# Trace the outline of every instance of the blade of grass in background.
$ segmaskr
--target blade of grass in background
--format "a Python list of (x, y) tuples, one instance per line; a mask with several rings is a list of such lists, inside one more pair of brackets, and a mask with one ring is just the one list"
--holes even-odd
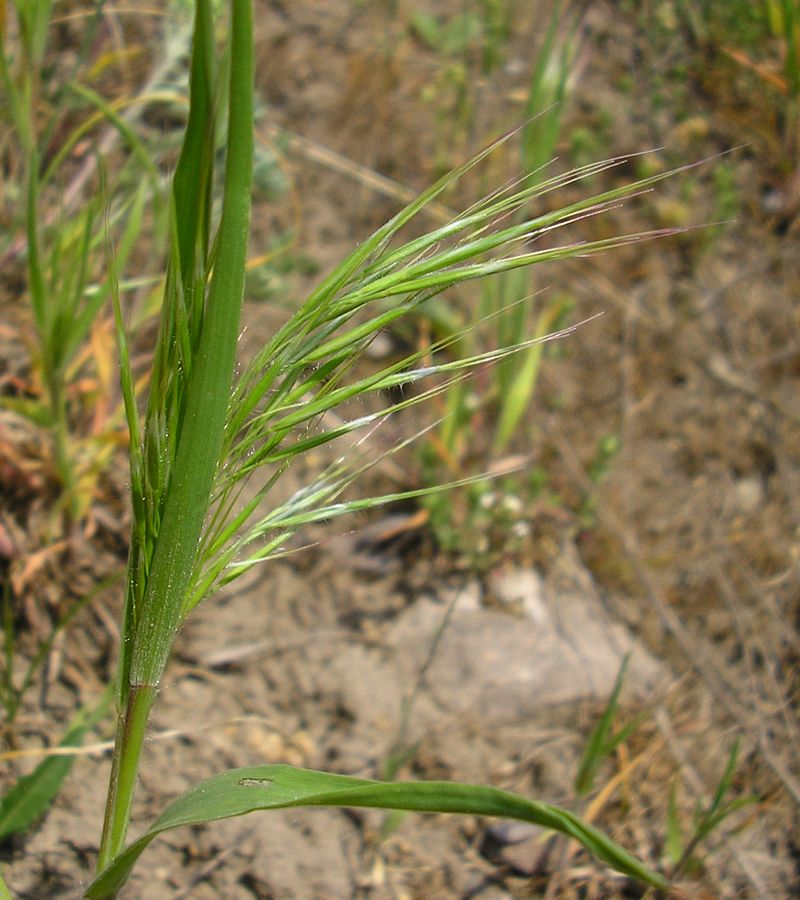
[(592, 791), (599, 768), (608, 756), (634, 732), (644, 719), (644, 714), (636, 717), (615, 732), (614, 725), (619, 705), (619, 699), (631, 654), (627, 654), (624, 658), (607, 704), (597, 724), (591, 733), (584, 748), (574, 783), (575, 792), (579, 796), (584, 796)]
[(726, 798), (731, 790), (736, 771), (741, 744), (737, 738), (730, 751), (725, 767), (712, 799), (704, 808), (701, 798), (697, 799), (696, 807), (690, 836), (685, 841), (677, 807), (677, 779), (672, 788), (670, 794), (666, 829), (667, 837), (667, 855), (674, 864), (672, 872), (675, 879), (692, 864), (695, 851), (725, 820), (738, 811), (759, 802), (759, 797), (755, 795), (746, 795), (726, 802)]
[[(542, 362), (543, 344), (534, 344), (522, 352), (507, 355), (492, 368), (489, 385), (478, 391), (466, 378), (448, 390), (442, 424), (423, 451), (428, 481), (437, 481), (445, 469), (450, 477), (459, 478), (474, 465), (486, 469), (507, 451), (531, 407)], [(527, 121), (518, 134), (522, 185), (545, 192), (560, 177), (547, 174), (560, 138), (569, 86), (576, 76), (576, 60), (580, 45), (580, 18), (568, 3), (555, 2), (542, 42), (538, 49), (529, 83), (526, 107)], [(468, 343), (488, 334), (496, 347), (513, 347), (527, 334), (543, 335), (560, 326), (571, 305), (569, 299), (557, 293), (546, 299), (539, 297), (531, 274), (523, 268), (488, 278), (482, 288), (479, 318), (491, 319), (492, 328), (470, 331)], [(433, 495), (427, 505), (432, 528), (442, 548), (471, 556), (473, 565), (480, 565), (476, 541), (485, 542), (487, 529), (476, 517), (484, 518), (489, 508), (480, 498), (476, 503), (451, 503)], [(476, 454), (474, 423), (479, 420), (490, 437)], [(513, 499), (524, 489), (517, 487)]]
[[(70, 771), (76, 758), (74, 755), (52, 755), (43, 760), (32, 773), (19, 779), (0, 800), (0, 839), (12, 834), (24, 832), (47, 811)], [(93, 709), (82, 708), (74, 718), (70, 727), (57, 746), (64, 748), (80, 747), (86, 733), (105, 717), (114, 694), (109, 687)]]
[[(131, 152), (130, 161), (121, 167), (119, 184), (132, 168), (146, 174), (155, 222), (160, 219), (160, 174), (150, 154), (133, 130), (98, 93), (74, 80), (54, 84), (45, 80), (47, 43), (52, 9), (50, 1), (14, 2), (19, 39), (11, 45), (3, 38), (0, 48), (0, 72), (5, 90), (5, 112), (9, 138), (20, 150), (17, 175), (25, 186), (25, 204), (17, 203), (13, 225), (24, 229), (29, 299), (38, 342), (31, 359), (32, 379), (41, 381), (42, 397), (3, 397), (0, 403), (50, 431), (53, 473), (62, 493), (50, 522), (47, 540), (82, 523), (91, 502), (94, 483), (110, 457), (109, 444), (90, 434), (88, 440), (75, 425), (82, 412), (71, 388), (87, 361), (80, 356), (97, 322), (108, 292), (108, 284), (96, 281), (104, 235), (100, 213), (101, 195), (117, 208), (107, 217), (122, 234), (122, 264), (143, 225), (142, 215), (132, 216), (124, 223), (118, 199), (104, 183), (69, 203), (58, 177), (73, 164), (68, 155), (79, 138), (97, 121), (108, 121), (118, 130)], [(73, 121), (76, 97), (99, 110), (76, 125)], [(53, 134), (59, 132), (60, 152), (52, 154)], [(106, 175), (101, 158), (95, 168), (101, 183)], [(87, 52), (83, 46), (72, 68), (77, 73), (78, 59)], [(97, 12), (88, 31), (97, 26)], [(115, 177), (113, 192), (120, 187)], [(73, 96), (64, 103), (67, 91)]]

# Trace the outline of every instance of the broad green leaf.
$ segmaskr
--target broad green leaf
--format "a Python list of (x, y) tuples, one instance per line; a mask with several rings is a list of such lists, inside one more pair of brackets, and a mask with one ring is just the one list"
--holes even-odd
[(439, 813), (456, 813), (520, 819), (559, 831), (578, 840), (591, 852), (617, 871), (662, 889), (669, 887), (667, 880), (637, 860), (613, 841), (569, 811), (527, 799), (493, 787), (441, 782), (379, 782), (279, 765), (268, 765), (231, 770), (202, 782), (171, 804), (144, 834), (114, 859), (89, 887), (86, 896), (90, 898), (107, 898), (121, 887), (141, 853), (157, 835), (174, 828), (237, 816), (259, 810), (309, 806), (364, 807)]

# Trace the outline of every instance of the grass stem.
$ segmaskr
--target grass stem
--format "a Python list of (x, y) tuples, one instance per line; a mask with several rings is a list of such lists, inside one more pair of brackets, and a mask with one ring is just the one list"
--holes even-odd
[[(184, 405), (176, 422), (177, 445), (164, 500), (163, 514), (141, 600), (126, 618), (123, 648), (122, 706), (119, 715), (98, 868), (108, 866), (123, 849), (147, 722), (176, 634), (185, 613), (187, 595), (222, 446), (237, 347), (249, 227), (253, 152), (253, 61), (251, 0), (233, 0), (230, 27), (231, 57), (228, 137), (223, 204), (217, 239), (213, 274), (202, 311), (196, 348), (187, 347), (190, 365)], [(196, 6), (196, 37), (211, 25), (209, 0), (199, 0)], [(172, 293), (168, 287), (164, 302), (178, 309), (185, 299), (177, 287)], [(155, 417), (168, 414), (161, 406), (170, 402), (166, 396), (150, 397)], [(175, 192), (175, 220), (178, 226), (192, 211), (176, 207), (182, 192)], [(187, 133), (187, 141), (214, 139), (210, 129), (202, 134)], [(163, 340), (171, 341), (173, 336), (164, 331)]]
[(140, 756), (150, 712), (156, 697), (156, 688), (149, 686), (139, 686), (131, 689), (128, 694), (126, 707), (118, 718), (110, 781), (98, 861), (98, 870), (105, 868), (122, 850), (126, 837), (135, 787)]

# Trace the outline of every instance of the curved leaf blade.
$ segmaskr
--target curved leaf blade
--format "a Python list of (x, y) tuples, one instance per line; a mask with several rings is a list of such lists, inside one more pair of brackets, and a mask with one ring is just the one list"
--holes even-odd
[(280, 765), (267, 765), (230, 770), (202, 782), (172, 803), (143, 835), (119, 855), (89, 886), (86, 896), (97, 900), (110, 896), (122, 886), (138, 858), (153, 839), (163, 832), (177, 827), (237, 816), (258, 810), (313, 806), (369, 807), (440, 813), (457, 813), (521, 819), (561, 832), (578, 840), (592, 853), (617, 871), (661, 889), (669, 887), (667, 880), (636, 859), (608, 837), (567, 810), (530, 800), (494, 787), (444, 782), (380, 782)]
[[(47, 756), (30, 774), (19, 779), (0, 800), (0, 840), (12, 834), (24, 832), (49, 810), (59, 792), (77, 757), (65, 754)], [(113, 688), (108, 687), (94, 708), (84, 707), (79, 711), (59, 743), (60, 748), (80, 747), (87, 732), (103, 719), (107, 712), (113, 693)], [(0, 888), (0, 900), (4, 896)]]

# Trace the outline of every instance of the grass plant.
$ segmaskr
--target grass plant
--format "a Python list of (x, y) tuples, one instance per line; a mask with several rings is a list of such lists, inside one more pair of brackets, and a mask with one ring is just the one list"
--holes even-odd
[(781, 140), (787, 167), (795, 167), (800, 161), (800, 2), (796, 0), (761, 0), (755, 3), (748, 0), (732, 0), (724, 5), (707, 0), (681, 0), (680, 8), (689, 30), (696, 40), (718, 43), (723, 53), (745, 69), (751, 72), (774, 94), (782, 97)]
[[(20, 778), (0, 799), (0, 841), (13, 834), (22, 834), (28, 831), (49, 809), (71, 769), (76, 756), (68, 752), (47, 754), (31, 773)], [(81, 746), (87, 733), (108, 715), (113, 695), (111, 685), (103, 693), (99, 701), (94, 704), (78, 710), (57, 745), (57, 750), (67, 750)]]
[[(14, 0), (16, 34), (9, 33), (11, 19), (0, 22), (0, 72), (5, 98), (0, 108), (8, 130), (4, 141), (17, 143), (19, 170), (3, 184), (4, 202), (15, 201), (12, 235), (17, 227), (25, 233), (27, 283), (35, 335), (32, 369), (35, 374), (34, 396), (2, 397), (2, 406), (22, 415), (50, 433), (52, 467), (60, 490), (48, 536), (51, 540), (85, 519), (97, 479), (110, 460), (119, 440), (122, 419), (102, 411), (110, 404), (110, 391), (104, 383), (104, 372), (113, 370), (113, 334), (105, 336), (104, 317), (99, 314), (109, 298), (109, 281), (99, 274), (106, 240), (117, 240), (120, 263), (123, 267), (142, 229), (145, 201), (150, 198), (153, 211), (157, 213), (161, 177), (146, 148), (121, 116), (97, 92), (77, 80), (76, 74), (90, 47), (87, 39), (69, 76), (58, 85), (45, 78), (45, 56), (53, 11), (51, 0)], [(131, 150), (131, 165), (145, 175), (142, 191), (130, 194), (129, 167), (109, 184), (109, 174), (98, 157), (95, 168), (107, 181), (101, 190), (94, 187), (85, 200), (64, 187), (71, 152), (86, 133), (103, 121), (118, 131)], [(90, 40), (100, 16), (98, 10), (86, 32)], [(8, 257), (16, 253), (13, 245), (4, 248)], [(103, 215), (104, 192), (108, 195), (107, 212)], [(125, 199), (114, 193), (124, 184)], [(82, 396), (77, 384), (90, 385)]]
[[(23, 52), (16, 73), (3, 47), (2, 72), (9, 108), (26, 160), (28, 264), (32, 307), (41, 345), (54, 445), (65, 497), (74, 498), (75, 473), (64, 388), (71, 366), (107, 295), (112, 296), (125, 414), (129, 431), (133, 520), (118, 671), (116, 738), (96, 876), (86, 895), (99, 898), (114, 896), (149, 843), (167, 829), (268, 809), (298, 806), (353, 806), (505, 816), (534, 822), (571, 836), (616, 870), (661, 889), (668, 881), (571, 812), (488, 787), (439, 782), (381, 782), (276, 765), (233, 770), (206, 780), (179, 798), (136, 840), (127, 845), (128, 826), (148, 721), (180, 627), (198, 604), (251, 568), (291, 551), (290, 538), (302, 527), (412, 497), (430, 497), (457, 484), (481, 484), (483, 474), (360, 500), (347, 499), (346, 489), (377, 460), (366, 439), (386, 417), (439, 395), (454, 396), (470, 373), (499, 364), (508, 406), (497, 424), (494, 450), (504, 450), (530, 398), (542, 347), (557, 317), (540, 315), (530, 329), (526, 289), (482, 315), (504, 333), (490, 351), (468, 344), (470, 332), (456, 333), (367, 375), (353, 373), (361, 354), (377, 334), (453, 286), (489, 276), (508, 276), (535, 264), (600, 252), (651, 236), (642, 234), (559, 244), (557, 231), (654, 185), (663, 174), (589, 196), (552, 211), (534, 212), (536, 201), (624, 163), (623, 159), (588, 164), (566, 174), (540, 177), (530, 154), (551, 155), (547, 134), (558, 134), (558, 119), (534, 120), (542, 135), (523, 130), (524, 176), (432, 231), (407, 240), (403, 228), (491, 152), (491, 146), (433, 185), (366, 240), (329, 274), (237, 375), (236, 358), (245, 280), (253, 173), (253, 29), (251, 0), (231, 0), (227, 51), (218, 62), (212, 0), (196, 0), (191, 61), (190, 112), (169, 198), (168, 263), (146, 408), (140, 411), (120, 287), (127, 253), (136, 239), (146, 195), (143, 190), (104, 217), (97, 202), (64, 221), (44, 253), (39, 200), (53, 165), (43, 170), (37, 135), (37, 80), (52, 10), (50, 2), (15, 0)], [(286, 500), (275, 499), (282, 475), (304, 455), (345, 439), (351, 447)], [(215, 204), (217, 124), (227, 110), (227, 137), (221, 208)], [(79, 95), (124, 134), (134, 156), (141, 149), (110, 106), (84, 89)], [(110, 248), (109, 274), (90, 292), (91, 253), (106, 242)], [(115, 249), (107, 225), (123, 208), (130, 222)], [(0, 823), (21, 827), (16, 795), (6, 796)], [(604, 725), (591, 760), (610, 751), (617, 739)], [(36, 789), (57, 782), (51, 767), (40, 771)], [(92, 721), (89, 714), (76, 721), (65, 740)], [(464, 356), (447, 355), (456, 344), (467, 350)], [(364, 400), (368, 412), (348, 413)], [(563, 92), (566, 74), (553, 82)], [(376, 404), (390, 390), (394, 400)], [(69, 498), (71, 517), (80, 513)]]
[[(115, 382), (116, 344), (108, 309), (111, 284), (104, 264), (107, 246), (114, 245), (117, 268), (124, 273), (145, 230), (158, 247), (160, 230), (166, 233), (166, 208), (156, 154), (144, 142), (131, 121), (151, 95), (147, 87), (137, 96), (105, 99), (92, 85), (106, 66), (114, 67), (115, 52), (104, 55), (102, 66), (93, 66), (91, 56), (102, 27), (102, 4), (85, 12), (84, 32), (73, 57), (52, 54), (51, 35), (65, 23), (57, 21), (58, 10), (49, 0), (18, 0), (2, 6), (0, 21), (0, 120), (5, 126), (0, 144), (4, 157), (0, 204), (7, 227), (0, 244), (4, 266), (23, 261), (30, 322), (23, 311), (15, 328), (30, 351), (29, 374), (16, 392), (0, 396), (0, 409), (23, 418), (46, 435), (36, 471), (42, 497), (35, 492), (12, 501), (3, 510), (23, 523), (39, 502), (47, 503), (48, 514), (40, 529), (28, 536), (33, 549), (25, 567), (35, 571), (38, 559), (55, 559), (73, 551), (94, 526), (91, 520), (101, 478), (126, 440), (126, 425)], [(2, 597), (3, 666), (0, 678), (0, 698), (8, 742), (14, 748), (16, 721), (28, 694), (40, 679), (57, 639), (124, 569), (104, 578), (81, 597), (67, 599), (43, 613), (29, 657), (18, 651), (20, 608), (29, 608), (22, 592), (35, 593), (3, 568)], [(45, 758), (35, 770), (7, 789), (0, 801), (0, 835), (27, 830), (53, 800), (76, 757), (65, 755)], [(100, 713), (108, 714), (109, 698), (96, 709), (81, 709), (62, 737), (62, 746), (77, 746)], [(158, 281), (140, 265), (138, 278), (123, 280), (126, 296)], [(113, 142), (123, 142), (126, 151), (121, 166), (111, 154)]]
[(436, 141), (435, 158), (438, 173), (447, 172), (453, 165), (453, 159), (467, 146), (466, 141), (473, 130), (476, 108), (476, 83), (496, 70), (503, 63), (505, 42), (513, 16), (512, 5), (506, 0), (466, 0), (459, 12), (446, 16), (432, 13), (420, 8), (413, 10), (409, 24), (412, 35), (437, 55), (440, 67), (431, 82), (423, 90), (423, 98), (436, 112)]
[[(800, 2), (796, 0), (763, 0), (764, 10), (771, 34), (779, 47), (780, 74), (776, 76), (767, 69), (756, 65), (755, 70), (764, 80), (776, 87), (785, 98), (784, 139), (789, 159), (796, 163), (800, 161)], [(752, 60), (744, 60), (753, 67)]]
[(696, 851), (723, 822), (736, 812), (759, 802), (757, 795), (744, 795), (731, 800), (727, 799), (735, 778), (741, 745), (738, 739), (731, 748), (724, 770), (710, 801), (704, 805), (701, 798), (697, 799), (689, 833), (685, 835), (678, 810), (677, 797), (677, 778), (670, 792), (666, 828), (666, 854), (672, 866), (671, 873), (675, 880), (688, 870), (698, 867), (700, 863), (695, 857)]
[[(252, 172), (253, 53), (251, 0), (231, 0), (229, 71), (217, 67), (211, 3), (197, 0), (191, 70), (191, 109), (171, 193), (172, 235), (163, 307), (146, 412), (139, 420), (121, 305), (115, 298), (123, 391), (131, 437), (131, 477), (134, 518), (117, 687), (118, 723), (97, 877), (87, 892), (90, 897), (112, 897), (149, 841), (166, 829), (263, 809), (302, 805), (342, 805), (510, 816), (538, 822), (571, 835), (616, 869), (662, 888), (666, 881), (573, 814), (492, 788), (445, 783), (377, 782), (275, 765), (221, 773), (177, 799), (139, 839), (125, 847), (142, 743), (177, 631), (195, 606), (221, 586), (268, 559), (288, 552), (287, 542), (300, 526), (371, 508), (400, 497), (429, 495), (443, 486), (358, 500), (341, 499), (343, 491), (373, 462), (358, 451), (360, 438), (388, 415), (432, 397), (471, 370), (530, 349), (540, 338), (522, 339), (513, 345), (442, 362), (417, 352), (370, 375), (345, 379), (366, 346), (378, 332), (452, 285), (544, 261), (589, 254), (640, 239), (641, 235), (535, 249), (535, 237), (602, 210), (646, 184), (611, 190), (546, 214), (522, 216), (517, 211), (567, 181), (580, 180), (616, 164), (612, 161), (533, 184), (520, 182), (492, 195), (436, 230), (404, 242), (396, 240), (405, 224), (489, 153), (491, 147), (433, 186), (360, 245), (320, 285), (234, 379), (248, 237)], [(354, 447), (286, 501), (272, 500), (272, 492), (286, 468), (309, 451), (348, 436)], [(227, 79), (229, 98), (223, 200), (218, 224), (212, 218), (215, 116), (220, 85)], [(417, 391), (374, 412), (327, 423), (324, 415), (395, 387), (417, 387)], [(244, 500), (243, 486), (254, 477), (261, 482)]]

